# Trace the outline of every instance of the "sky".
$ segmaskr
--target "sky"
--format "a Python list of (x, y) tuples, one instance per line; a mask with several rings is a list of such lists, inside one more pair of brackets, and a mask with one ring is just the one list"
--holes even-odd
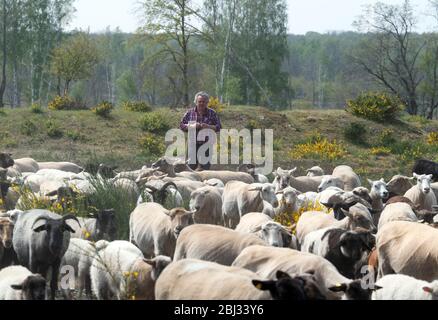
[[(361, 14), (364, 5), (376, 3), (378, 0), (287, 0), (288, 10), (288, 32), (292, 34), (304, 34), (310, 31), (322, 33), (337, 31), (344, 31), (355, 30), (352, 26), (353, 21)], [(136, 11), (138, 0), (76, 0), (74, 4), (76, 11), (75, 16), (70, 25), (69, 30), (76, 29), (86, 30), (89, 28), (91, 32), (103, 32), (109, 25), (112, 31), (118, 26), (123, 32), (134, 32), (139, 26), (139, 21)], [(424, 14), (431, 10), (428, 5), (428, 0), (413, 0), (412, 2), (419, 13)], [(429, 30), (437, 23), (430, 18), (423, 17), (420, 22), (418, 32)], [(382, 2), (390, 4), (399, 4), (403, 0), (381, 0)], [(198, 3), (202, 0), (194, 0)]]

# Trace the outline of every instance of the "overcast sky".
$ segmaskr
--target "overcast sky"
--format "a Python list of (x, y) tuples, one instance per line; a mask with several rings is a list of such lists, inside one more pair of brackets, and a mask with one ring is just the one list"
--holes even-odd
[[(295, 34), (304, 34), (309, 31), (314, 31), (322, 33), (333, 31), (342, 31), (353, 30), (352, 23), (362, 11), (363, 5), (375, 3), (378, 0), (287, 0), (288, 7), (289, 21), (288, 32)], [(68, 29), (80, 29), (85, 30), (89, 28), (91, 32), (97, 32), (104, 31), (108, 25), (113, 30), (118, 26), (125, 32), (134, 32), (139, 25), (138, 19), (135, 12), (137, 0), (76, 0), (74, 5), (77, 10), (75, 17)], [(423, 14), (429, 12), (428, 0), (412, 0), (418, 12)], [(433, 19), (428, 19), (423, 17), (421, 22), (419, 31), (430, 30), (434, 23)], [(382, 0), (383, 3), (394, 4), (401, 3), (403, 0)], [(194, 0), (200, 2), (202, 0)]]

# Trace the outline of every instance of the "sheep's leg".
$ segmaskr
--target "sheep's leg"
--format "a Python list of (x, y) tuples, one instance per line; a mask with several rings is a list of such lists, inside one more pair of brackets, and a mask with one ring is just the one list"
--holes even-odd
[(60, 259), (57, 259), (52, 265), (52, 270), (50, 286), (51, 291), (50, 292), (50, 298), (51, 300), (55, 300), (55, 297), (56, 291), (58, 287), (58, 279), (60, 264), (61, 263)]

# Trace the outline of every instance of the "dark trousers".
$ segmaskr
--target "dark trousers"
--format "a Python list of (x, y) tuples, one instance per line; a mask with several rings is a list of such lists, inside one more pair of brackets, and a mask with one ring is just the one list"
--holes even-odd
[(211, 161), (209, 149), (206, 151), (205, 156), (209, 158), (209, 162), (207, 164), (203, 165), (199, 163), (197, 155), (199, 148), (204, 144), (196, 144), (196, 160), (195, 158), (196, 163), (193, 164), (189, 164), (189, 166), (192, 170), (196, 170), (199, 167), (204, 170), (210, 170), (211, 166), (210, 160)]

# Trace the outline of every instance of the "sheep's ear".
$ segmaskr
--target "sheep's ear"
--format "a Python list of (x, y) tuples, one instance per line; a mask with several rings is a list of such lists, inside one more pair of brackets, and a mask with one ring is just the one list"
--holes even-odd
[(278, 280), (285, 278), (283, 279), (289, 279), (291, 278), (290, 275), (280, 270), (279, 269), (276, 273), (276, 276)]
[(288, 171), (289, 176), (290, 175), (292, 175), (297, 171), (297, 167), (296, 167), (293, 169)]
[(268, 281), (252, 280), (252, 284), (259, 290), (265, 291), (269, 290), (274, 287), (275, 283), (275, 281)]
[(433, 289), (429, 287), (424, 287), (422, 288), (423, 290), (424, 291), (428, 293), (433, 294)]
[(262, 230), (262, 226), (258, 226), (253, 229), (251, 229), (251, 233), (255, 233), (261, 231)]
[(23, 285), (22, 284), (20, 285), (11, 285), (11, 288), (15, 290), (22, 290), (23, 289)]
[(431, 175), (427, 175), (428, 179), (431, 180), (432, 180), (433, 176), (433, 174), (429, 174)]
[(382, 289), (383, 289), (383, 287), (376, 285), (373, 286), (375, 287), (371, 290), (376, 291)]
[(413, 178), (416, 179), (420, 176), (414, 172), (413, 174)]
[(249, 189), (247, 190), (249, 191), (262, 191), (262, 187), (254, 187)]
[(385, 182), (384, 178), (383, 178), (379, 180), (383, 183), (385, 183)]
[(144, 262), (153, 267), (157, 266), (156, 265), (156, 261), (152, 259), (143, 259)]
[(368, 182), (372, 187), (374, 182), (372, 180), (368, 179), (367, 179)]

